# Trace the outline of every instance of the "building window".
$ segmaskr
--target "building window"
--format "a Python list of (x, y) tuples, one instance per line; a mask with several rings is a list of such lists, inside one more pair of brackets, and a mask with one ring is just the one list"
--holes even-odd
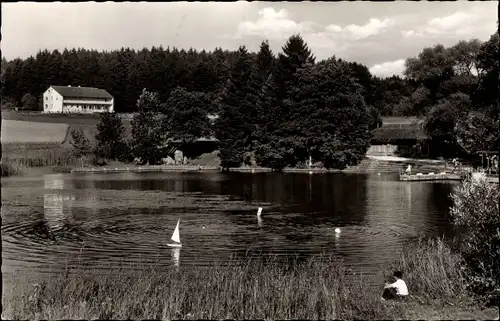
[(48, 104), (45, 104), (45, 107), (48, 107)]
[(48, 98), (49, 97), (45, 96), (45, 100), (48, 100)]

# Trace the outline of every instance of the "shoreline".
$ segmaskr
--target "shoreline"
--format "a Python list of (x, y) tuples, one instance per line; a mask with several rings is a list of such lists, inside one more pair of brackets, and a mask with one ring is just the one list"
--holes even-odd
[[(221, 167), (211, 166), (183, 165), (146, 165), (138, 166), (134, 165), (128, 166), (122, 166), (107, 165), (109, 166), (97, 167), (80, 167), (71, 169), (71, 173), (109, 173), (132, 172), (222, 172)], [(348, 172), (345, 170), (337, 170), (333, 169), (329, 170), (320, 168), (305, 169), (299, 168), (286, 168), (281, 171), (284, 173), (337, 173)], [(257, 167), (235, 167), (229, 168), (229, 172), (256, 173), (264, 173), (273, 172), (271, 168)]]
[[(405, 271), (405, 279), (409, 286), (411, 296), (403, 305), (379, 300), (382, 287), (364, 287), (373, 277), (361, 275), (354, 276), (341, 259), (327, 256), (312, 258), (304, 262), (269, 260), (264, 256), (259, 259), (248, 257), (226, 265), (212, 265), (209, 269), (195, 266), (187, 270), (178, 264), (166, 269), (163, 265), (154, 265), (147, 269), (131, 269), (129, 264), (115, 266), (106, 272), (95, 274), (94, 270), (83, 267), (74, 273), (60, 272), (51, 283), (45, 280), (37, 284), (23, 283), (4, 298), (3, 318), (14, 319), (132, 319), (261, 319), (266, 317), (272, 319), (448, 319), (494, 319), (498, 317), (498, 308), (486, 306), (478, 301), (466, 289), (466, 284), (460, 269), (461, 256), (455, 252), (441, 239), (421, 239), (410, 246), (409, 251), (400, 253), (391, 265), (385, 266), (377, 276), (386, 279), (396, 266)], [(426, 254), (427, 260), (421, 260), (421, 253)]]

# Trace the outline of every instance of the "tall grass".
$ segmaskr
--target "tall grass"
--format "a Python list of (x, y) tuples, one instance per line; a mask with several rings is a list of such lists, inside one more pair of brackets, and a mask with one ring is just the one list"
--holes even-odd
[(58, 166), (68, 166), (76, 164), (78, 159), (72, 156), (70, 150), (65, 148), (28, 148), (24, 149), (4, 149), (2, 157), (12, 163), (18, 164), (22, 166), (29, 167)]
[(64, 148), (59, 145), (49, 144), (4, 144), (2, 147), (2, 176), (4, 176), (4, 168), (6, 176), (23, 174), (30, 171), (31, 168), (42, 167), (49, 167), (58, 172), (68, 172), (72, 167), (79, 166), (86, 166), (91, 164), (91, 160), (86, 158), (82, 159), (73, 155), (70, 148)]
[[(469, 305), (460, 266), (460, 256), (451, 252), (443, 241), (421, 241), (403, 252), (393, 266), (387, 268), (383, 273), (390, 274), (395, 267), (404, 272), (411, 296), (405, 303), (395, 304), (380, 300), (383, 284), (374, 287), (369, 284), (374, 281), (370, 277), (349, 275), (347, 268), (340, 259), (315, 257), (306, 262), (280, 262), (274, 259), (249, 258), (223, 266), (214, 264), (209, 267), (185, 266), (181, 265), (179, 269), (156, 266), (143, 267), (139, 264), (115, 266), (104, 272), (81, 267), (76, 272), (67, 270), (40, 284), (27, 286), (4, 304), (4, 316), (13, 319), (226, 319), (384, 319), (404, 318), (414, 314), (418, 307), (425, 306), (423, 313), (429, 308), (438, 308), (447, 302), (463, 309)], [(425, 319), (426, 315), (416, 315)]]

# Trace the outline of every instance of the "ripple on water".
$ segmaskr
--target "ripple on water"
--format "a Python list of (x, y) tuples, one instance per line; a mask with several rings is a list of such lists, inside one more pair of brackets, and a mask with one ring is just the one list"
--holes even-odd
[[(323, 253), (343, 256), (347, 263), (370, 272), (394, 258), (408, 240), (422, 233), (442, 230), (442, 215), (428, 198), (427, 187), (423, 185), (410, 191), (407, 186), (386, 180), (367, 181), (361, 178), (330, 175), (308, 177), (298, 175), (220, 176), (216, 172), (213, 176), (152, 175), (128, 177), (112, 174), (112, 182), (103, 183), (105, 175), (87, 177), (66, 175), (48, 178), (64, 180), (52, 184), (28, 181), (13, 181), (2, 187), (2, 241), (4, 262), (24, 268), (38, 262), (38, 270), (66, 266), (78, 267), (82, 263), (98, 268), (104, 268), (124, 262), (136, 262), (160, 264), (167, 266), (192, 264), (205, 265), (214, 261), (224, 262), (233, 257), (271, 253), (279, 257), (292, 256), (306, 257)], [(183, 248), (175, 252), (166, 246), (178, 219), (181, 219), (180, 232)], [(264, 207), (262, 217), (258, 220), (256, 213), (258, 207)], [(343, 232), (338, 236), (333, 230), (339, 226)], [(136, 181), (147, 180), (143, 185)]]

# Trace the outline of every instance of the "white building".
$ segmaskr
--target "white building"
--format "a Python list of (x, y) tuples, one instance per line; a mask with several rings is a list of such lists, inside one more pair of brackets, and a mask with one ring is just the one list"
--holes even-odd
[(43, 107), (44, 113), (85, 113), (108, 112), (114, 112), (114, 98), (105, 90), (92, 87), (51, 86), (43, 93)]

